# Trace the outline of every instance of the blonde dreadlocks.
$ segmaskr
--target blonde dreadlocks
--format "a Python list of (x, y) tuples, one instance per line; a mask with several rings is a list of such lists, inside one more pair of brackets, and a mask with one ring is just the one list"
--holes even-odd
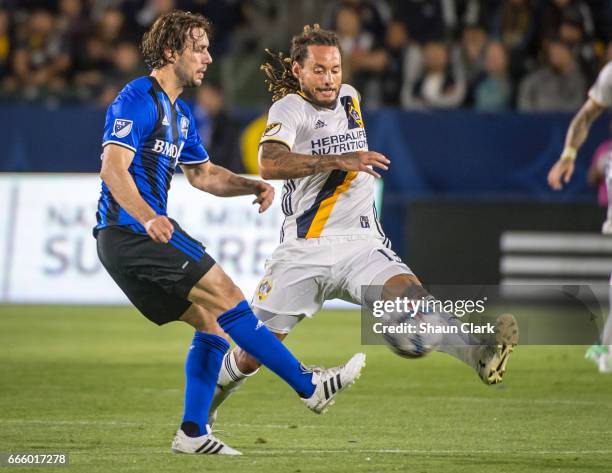
[(273, 53), (267, 49), (265, 51), (271, 57), (272, 61), (264, 63), (260, 67), (267, 77), (265, 82), (268, 87), (268, 91), (272, 93), (272, 101), (274, 102), (291, 93), (297, 93), (301, 90), (299, 82), (291, 70), (293, 62), (298, 62), (301, 66), (308, 55), (308, 46), (314, 45), (331, 46), (339, 48), (338, 38), (334, 32), (322, 29), (317, 23), (312, 26), (308, 25), (304, 26), (302, 33), (293, 37), (291, 43), (290, 57), (286, 57), (282, 52)]

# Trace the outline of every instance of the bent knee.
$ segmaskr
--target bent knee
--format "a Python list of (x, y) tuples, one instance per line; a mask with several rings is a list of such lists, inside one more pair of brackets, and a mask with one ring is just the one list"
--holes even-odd
[(195, 303), (190, 306), (190, 308), (178, 319), (189, 324), (196, 330), (202, 332), (220, 336), (229, 342), (230, 338), (217, 323), (215, 315), (201, 306)]
[(191, 290), (188, 297), (191, 301), (195, 302), (215, 313), (217, 316), (233, 308), (241, 301), (245, 299), (243, 293), (233, 281), (223, 270), (220, 266), (216, 264), (212, 267), (210, 271), (201, 278)]
[(382, 300), (389, 300), (401, 297), (406, 297), (410, 299), (419, 299), (429, 296), (429, 293), (423, 287), (419, 279), (414, 274), (399, 274), (388, 279), (384, 284), (382, 290)]

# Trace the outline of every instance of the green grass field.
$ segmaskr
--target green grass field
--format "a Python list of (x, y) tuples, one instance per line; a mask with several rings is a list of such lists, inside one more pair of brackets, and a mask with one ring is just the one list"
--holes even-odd
[[(612, 472), (612, 376), (599, 375), (594, 366), (583, 359), (584, 347), (520, 347), (513, 356), (503, 385), (487, 388), (467, 366), (443, 354), (433, 354), (422, 360), (401, 360), (383, 346), (360, 346), (359, 317), (355, 312), (323, 312), (313, 320), (303, 322), (287, 343), (304, 363), (331, 365), (342, 363), (355, 352), (365, 350), (369, 361), (360, 380), (322, 417), (310, 413), (287, 386), (264, 369), (225, 405), (216, 428), (223, 431), (218, 435), (245, 454), (238, 458), (174, 455), (169, 447), (182, 413), (183, 362), (192, 331), (185, 325), (175, 324), (159, 329), (129, 308), (25, 307), (0, 306), (0, 452), (69, 452), (71, 465), (65, 471), (101, 472), (116, 471), (162, 472), (215, 471), (268, 472), (369, 472), (390, 471), (413, 472)], [(23, 467), (15, 471), (40, 471)]]

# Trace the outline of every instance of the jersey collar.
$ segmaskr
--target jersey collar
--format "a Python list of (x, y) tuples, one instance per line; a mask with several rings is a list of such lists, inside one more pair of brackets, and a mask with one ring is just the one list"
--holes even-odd
[[(150, 75), (146, 77), (148, 77), (152, 84), (154, 89), (157, 91), (161, 92), (166, 98), (173, 108), (175, 107), (176, 101), (173, 103), (166, 92), (165, 91), (161, 86), (157, 79), (153, 76)], [(178, 96), (177, 99), (178, 101)]]

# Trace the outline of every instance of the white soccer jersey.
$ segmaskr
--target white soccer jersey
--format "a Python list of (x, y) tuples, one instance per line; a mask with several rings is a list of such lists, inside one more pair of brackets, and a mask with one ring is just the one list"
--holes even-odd
[[(609, 61), (600, 72), (595, 82), (589, 91), (589, 97), (602, 107), (612, 108), (612, 61)], [(602, 231), (607, 234), (612, 234), (612, 157), (609, 157), (605, 170), (606, 178), (606, 183), (608, 191), (608, 206), (607, 219), (603, 226)]]
[(599, 73), (596, 81), (589, 91), (589, 97), (599, 105), (605, 107), (612, 107), (612, 61), (609, 61)]
[[(364, 172), (350, 172), (336, 170), (300, 178), (285, 180), (282, 197), (282, 209), (286, 217), (281, 232), (281, 241), (299, 238), (315, 238), (326, 236), (369, 234), (386, 240), (376, 216), (374, 204), (374, 177)], [(368, 145), (357, 92), (351, 85), (342, 84), (337, 103), (334, 110), (316, 106), (298, 94), (290, 94), (274, 103), (269, 111), (267, 125), (260, 143), (277, 142), (284, 144), (295, 153), (315, 155), (342, 154), (355, 151), (368, 151)]]

